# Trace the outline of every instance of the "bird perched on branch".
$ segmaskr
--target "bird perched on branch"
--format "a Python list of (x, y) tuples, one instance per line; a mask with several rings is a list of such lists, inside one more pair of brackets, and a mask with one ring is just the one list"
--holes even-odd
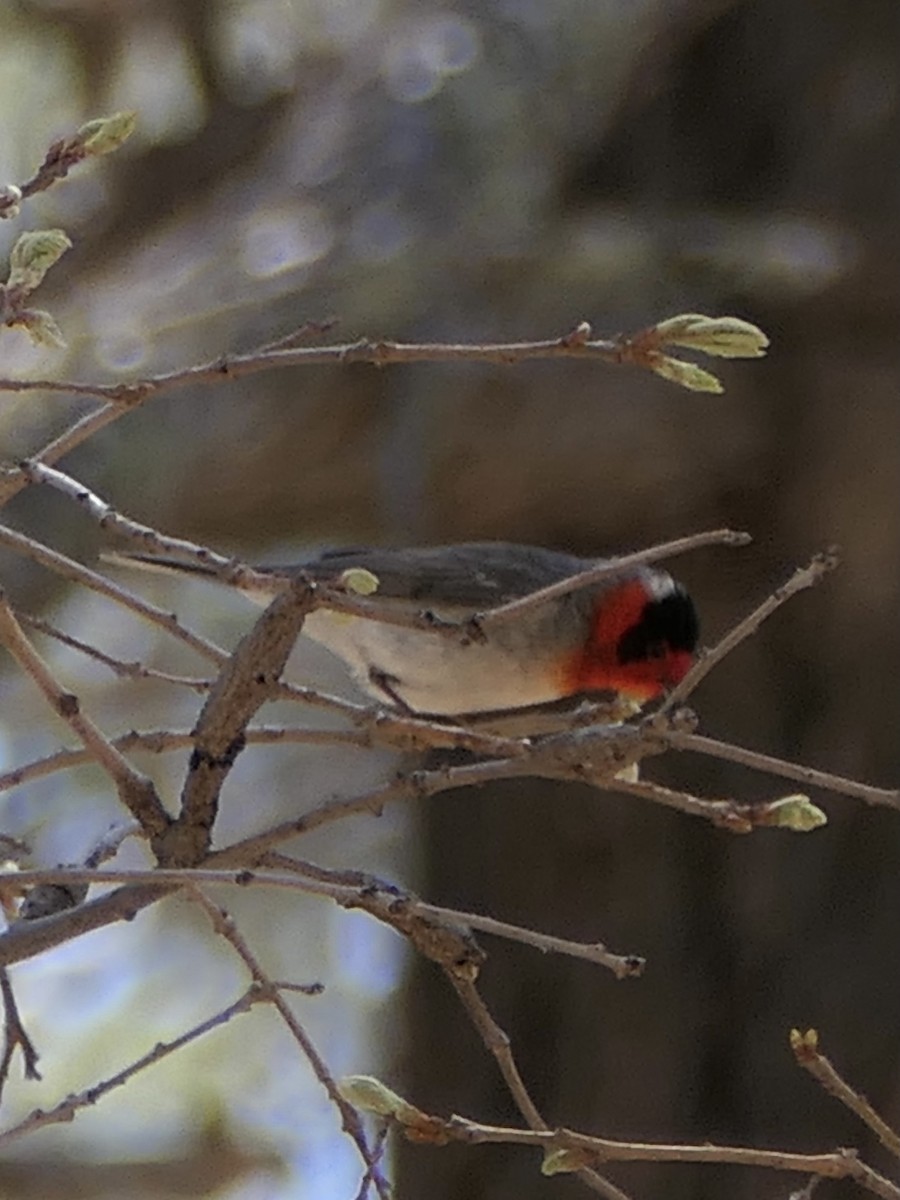
[[(435, 629), (407, 627), (387, 621), (318, 608), (307, 616), (303, 632), (343, 659), (365, 692), (413, 713), (446, 716), (532, 708), (584, 695), (612, 694), (640, 707), (676, 684), (689, 670), (698, 638), (698, 623), (691, 597), (667, 573), (642, 565), (611, 572), (544, 598), (533, 594), (601, 567), (605, 562), (526, 545), (489, 542), (409, 549), (336, 549), (292, 566), (262, 567), (229, 582), (259, 602), (266, 603), (298, 575), (320, 584), (340, 586), (351, 571), (373, 575), (373, 598), (382, 612), (428, 612), (443, 620), (465, 622), (478, 613), (480, 636), (466, 639)], [(116, 562), (157, 570), (215, 578), (223, 573), (203, 562), (119, 552), (107, 557)], [(491, 610), (529, 596), (534, 602), (495, 616)]]

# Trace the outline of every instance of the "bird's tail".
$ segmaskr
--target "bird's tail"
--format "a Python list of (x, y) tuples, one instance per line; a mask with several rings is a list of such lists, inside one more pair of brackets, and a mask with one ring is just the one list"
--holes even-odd
[(246, 593), (252, 598), (259, 600), (269, 600), (286, 586), (286, 581), (273, 574), (252, 568), (235, 560), (225, 564), (199, 561), (195, 558), (190, 560), (175, 557), (141, 552), (108, 550), (101, 553), (101, 561), (115, 566), (183, 577), (187, 575), (202, 578)]

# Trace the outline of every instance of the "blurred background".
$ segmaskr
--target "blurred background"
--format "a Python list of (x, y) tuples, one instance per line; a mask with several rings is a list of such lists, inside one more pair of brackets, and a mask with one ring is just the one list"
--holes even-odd
[[(900, 374), (900, 27), (895, 0), (627, 0), (9, 0), (0, 11), (0, 181), (27, 179), (52, 141), (94, 116), (134, 107), (140, 129), (120, 153), (77, 170), (0, 229), (4, 252), (23, 228), (62, 226), (76, 243), (40, 290), (71, 349), (55, 357), (2, 330), (3, 375), (122, 380), (247, 350), (311, 320), (336, 319), (335, 338), (473, 341), (554, 337), (586, 318), (602, 336), (685, 311), (735, 314), (757, 322), (773, 339), (767, 360), (723, 365), (724, 397), (688, 394), (650, 375), (588, 363), (310, 368), (164, 395), (111, 427), (60, 464), (140, 521), (260, 561), (328, 542), (411, 543), (506, 537), (590, 554), (626, 550), (721, 524), (752, 531), (750, 549), (699, 551), (674, 567), (696, 598), (710, 643), (815, 550), (840, 544), (842, 569), (781, 612), (706, 681), (695, 699), (706, 733), (889, 787), (898, 781)], [(807, 838), (769, 831), (738, 839), (656, 806), (583, 788), (515, 781), (350, 824), (301, 848), (306, 858), (384, 872), (433, 900), (648, 957), (644, 979), (617, 982), (596, 967), (492, 942), (482, 987), (547, 1121), (617, 1138), (736, 1142), (809, 1151), (856, 1144), (880, 1170), (893, 1169), (850, 1118), (792, 1064), (789, 1027), (818, 1026), (827, 1052), (891, 1122), (900, 1123), (900, 814), (818, 794), (830, 824)], [(352, 1198), (361, 1172), (335, 1117), (272, 1015), (258, 1011), (144, 1075), (63, 1131), (42, 1132), (0, 1161), (0, 1196)], [(224, 898), (272, 974), (328, 986), (297, 1007), (336, 1074), (373, 1070), (427, 1110), (518, 1123), (497, 1071), (441, 977), (368, 919), (257, 892)], [(235, 998), (243, 977), (187, 904), (169, 900), (124, 929), (107, 930), (16, 969), (13, 979), (47, 1079), (10, 1088), (3, 1123), (91, 1083)], [(358, 792), (390, 762), (284, 748), (244, 755), (225, 795), (223, 842), (338, 792)], [(587, 1195), (575, 1180), (540, 1178), (535, 1157), (517, 1149), (396, 1146), (390, 1157), (399, 1197), (503, 1199)], [(1, 828), (32, 840), (39, 862), (78, 860), (119, 814), (103, 779), (88, 770), (8, 793)], [(3, 581), (17, 602), (113, 653), (187, 671), (185, 657), (92, 596), (72, 594), (33, 565), (3, 556)], [(156, 685), (129, 683), (43, 641), (40, 647), (107, 730), (190, 726), (197, 699)], [(635, 1197), (785, 1197), (796, 1180), (731, 1168), (619, 1167), (609, 1173)], [(1, 767), (28, 760), (70, 740), (4, 662)], [(30, 453), (91, 404), (62, 396), (4, 395), (0, 415), (4, 458)], [(96, 533), (63, 499), (31, 489), (6, 510), (11, 523), (88, 562), (97, 555)], [(141, 591), (231, 645), (253, 616), (237, 598), (138, 579)], [(772, 797), (791, 788), (709, 759), (650, 765), (646, 774), (711, 796)], [(344, 676), (323, 651), (303, 650), (297, 676), (336, 689)], [(140, 760), (174, 800), (185, 759)]]

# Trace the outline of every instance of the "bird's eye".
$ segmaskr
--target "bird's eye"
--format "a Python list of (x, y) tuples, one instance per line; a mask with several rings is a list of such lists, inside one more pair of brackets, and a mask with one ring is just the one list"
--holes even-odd
[(662, 659), (666, 656), (667, 650), (665, 643), (659, 642), (649, 643), (647, 650), (647, 654), (648, 658), (656, 660)]

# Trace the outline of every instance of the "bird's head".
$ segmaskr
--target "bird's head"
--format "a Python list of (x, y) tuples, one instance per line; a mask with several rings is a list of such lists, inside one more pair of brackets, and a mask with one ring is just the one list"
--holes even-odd
[(663, 572), (643, 570), (635, 575), (609, 582), (594, 594), (587, 641), (567, 665), (567, 686), (570, 692), (612, 691), (642, 704), (662, 694), (680, 681), (692, 665), (699, 634), (698, 620), (693, 603), (684, 589)]

